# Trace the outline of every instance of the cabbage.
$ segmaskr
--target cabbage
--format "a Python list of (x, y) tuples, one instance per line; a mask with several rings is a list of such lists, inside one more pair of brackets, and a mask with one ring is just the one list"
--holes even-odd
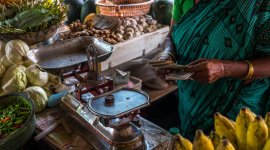
[(6, 68), (1, 62), (0, 65), (0, 80), (4, 74), (6, 70)]
[(1, 65), (2, 63), (5, 67), (9, 67), (13, 65), (12, 64), (9, 60), (5, 54), (1, 59)]
[(5, 52), (9, 60), (14, 64), (22, 64), (29, 59), (26, 57), (27, 53), (29, 50), (29, 46), (24, 42), (20, 40), (12, 40), (8, 42), (5, 47)]
[(1, 86), (4, 93), (17, 92), (23, 91), (26, 88), (27, 84), (27, 79), (25, 74), (22, 70), (15, 66), (13, 66), (8, 68), (3, 77), (1, 82)]
[(37, 86), (43, 87), (44, 86), (47, 84), (49, 77), (48, 73), (47, 72), (43, 72), (39, 70), (35, 64), (34, 64), (30, 66), (26, 69), (26, 75), (28, 80), (32, 85)]
[(35, 113), (38, 113), (44, 110), (46, 105), (48, 101), (48, 95), (47, 97), (46, 93), (43, 88), (36, 86), (31, 86), (24, 90), (30, 97), (32, 100), (34, 104), (34, 107)]

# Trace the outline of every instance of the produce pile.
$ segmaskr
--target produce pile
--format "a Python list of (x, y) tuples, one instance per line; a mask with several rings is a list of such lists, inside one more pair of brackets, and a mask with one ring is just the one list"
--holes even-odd
[(193, 144), (188, 140), (184, 138), (179, 134), (176, 134), (176, 141), (175, 146), (177, 150), (270, 150), (270, 112), (266, 114), (265, 118), (264, 120), (261, 116), (257, 116), (247, 108), (242, 108), (239, 113), (235, 122), (218, 113), (214, 114), (214, 123), (215, 131), (210, 132), (210, 136), (206, 136), (201, 130), (197, 130), (194, 139)]
[(60, 84), (56, 76), (51, 75), (38, 69), (37, 65), (28, 60), (26, 55), (29, 50), (29, 46), (24, 42), (20, 40), (12, 40), (6, 43), (0, 41), (0, 51), (1, 49), (0, 57), (1, 61), (0, 62), (0, 95), (2, 95), (14, 92), (23, 92), (23, 91), (27, 92), (33, 101), (35, 106), (35, 113), (41, 112), (45, 107), (47, 103), (49, 97), (52, 93), (52, 89), (60, 85)]
[(7, 137), (8, 135), (22, 127), (23, 125), (29, 117), (30, 113), (30, 106), (24, 99), (20, 97), (15, 97), (17, 98), (14, 104), (6, 106), (0, 108), (0, 139)]
[(0, 1), (0, 33), (21, 33), (34, 32), (42, 30), (49, 28), (53, 26), (59, 25), (65, 16), (66, 10), (65, 6), (61, 5), (57, 0), (53, 1), (54, 0), (4, 0)]
[(73, 38), (83, 36), (93, 36), (112, 44), (115, 44), (126, 41), (144, 34), (156, 31), (158, 29), (163, 27), (162, 25), (157, 23), (157, 21), (152, 18), (153, 17), (147, 15), (143, 16), (130, 17), (122, 18), (118, 18), (118, 20), (119, 24), (117, 28), (113, 30), (104, 30), (96, 29), (93, 25), (93, 20), (95, 16), (91, 13), (90, 15), (86, 17), (84, 23), (81, 23), (80, 20), (73, 22), (69, 25), (70, 30), (69, 32), (65, 32), (60, 34), (61, 36), (60, 40), (70, 39)]

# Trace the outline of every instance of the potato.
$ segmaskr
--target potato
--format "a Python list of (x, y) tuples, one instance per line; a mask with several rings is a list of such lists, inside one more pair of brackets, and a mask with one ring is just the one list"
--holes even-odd
[(140, 31), (139, 30), (136, 25), (132, 25), (129, 27), (133, 28), (134, 32)]
[(140, 36), (141, 35), (139, 31), (138, 31), (136, 32), (135, 32), (133, 36), (136, 37)]
[(119, 39), (123, 39), (123, 36), (121, 34), (118, 33), (114, 35)]
[(116, 33), (118, 34), (122, 34), (122, 35), (126, 32), (123, 30), (117, 30)]
[(124, 36), (125, 41), (126, 40), (134, 38), (133, 37), (133, 33), (129, 32), (127, 32)]
[(130, 32), (130, 33), (134, 34), (135, 30), (134, 32), (134, 29), (129, 27), (130, 28), (126, 28), (126, 32)]
[(135, 25), (136, 26), (137, 25), (137, 21), (136, 20), (132, 18), (128, 18), (129, 22), (130, 20), (131, 26)]
[(129, 20), (125, 20), (123, 24), (124, 27), (127, 27), (131, 25), (131, 22)]
[(145, 22), (141, 22), (141, 24), (140, 25), (144, 28), (148, 26), (149, 25)]
[(143, 26), (139, 25), (136, 26), (139, 31), (142, 32), (143, 32)]
[(157, 21), (152, 19), (148, 19), (150, 20), (147, 20), (147, 22), (149, 25), (153, 25), (157, 24)]

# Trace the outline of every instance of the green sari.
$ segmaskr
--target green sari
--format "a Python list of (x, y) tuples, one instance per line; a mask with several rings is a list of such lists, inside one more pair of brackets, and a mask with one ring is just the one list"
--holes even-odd
[[(247, 60), (270, 54), (270, 34), (268, 29), (270, 26), (270, 0), (201, 0), (201, 2), (189, 10), (174, 27), (174, 31), (172, 35), (174, 44), (175, 44), (178, 58), (178, 64), (185, 65), (200, 58), (204, 58), (226, 60)], [(269, 96), (270, 79), (267, 78), (255, 80), (247, 85), (241, 80), (233, 78), (223, 78), (211, 84), (202, 84), (192, 80), (184, 81), (178, 81), (179, 93), (179, 105), (180, 127), (181, 134), (186, 137), (192, 139), (195, 134), (195, 129), (202, 129), (205, 133), (213, 129), (213, 116), (215, 112), (219, 112), (233, 120), (235, 120), (240, 108), (244, 107), (248, 107), (254, 112), (259, 115), (264, 115), (268, 110), (270, 101)]]

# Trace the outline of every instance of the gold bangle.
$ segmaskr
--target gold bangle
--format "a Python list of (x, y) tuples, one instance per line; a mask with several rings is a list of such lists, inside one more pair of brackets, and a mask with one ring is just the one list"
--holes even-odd
[(246, 60), (245, 61), (247, 64), (248, 62), (249, 70), (248, 68), (248, 72), (247, 76), (242, 80), (246, 80), (252, 78), (252, 77), (254, 74), (254, 67), (252, 63), (250, 61)]

